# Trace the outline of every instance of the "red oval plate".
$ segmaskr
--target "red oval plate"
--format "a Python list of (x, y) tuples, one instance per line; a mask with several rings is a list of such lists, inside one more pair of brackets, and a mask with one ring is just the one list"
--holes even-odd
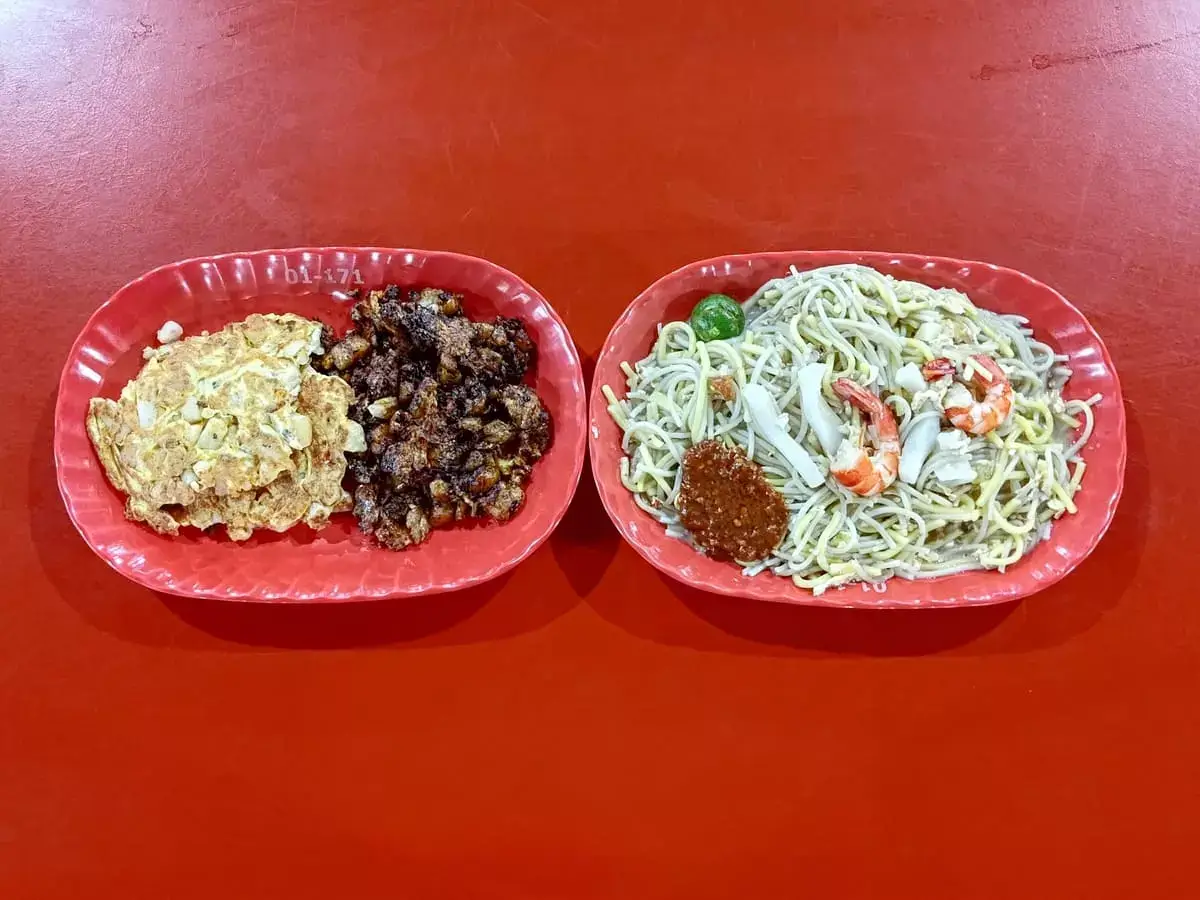
[[(248, 252), (192, 259), (157, 268), (125, 286), (95, 312), (72, 347), (61, 377), (55, 415), (54, 451), (60, 490), (72, 521), (91, 548), (122, 575), (153, 589), (182, 595), (258, 601), (344, 601), (457, 590), (494, 578), (521, 562), (548, 537), (565, 513), (579, 481), (585, 453), (584, 379), (577, 352), (565, 325), (542, 295), (517, 276), (485, 260), (450, 252), (356, 247), (326, 247)], [(348, 291), (359, 284), (372, 288), (387, 284), (441, 287), (465, 294), (464, 308), (471, 317), (512, 316), (522, 319), (539, 349), (534, 384), (553, 418), (553, 441), (534, 469), (523, 509), (507, 524), (436, 530), (425, 544), (402, 553), (385, 550), (358, 531), (351, 515), (337, 515), (319, 534), (299, 525), (282, 534), (259, 531), (247, 542), (232, 543), (219, 528), (208, 534), (191, 529), (170, 538), (123, 517), (124, 499), (107, 481), (85, 431), (87, 401), (96, 394), (113, 397), (140, 370), (142, 347), (154, 343), (156, 330), (169, 318), (180, 323), (188, 334), (217, 329), (255, 312), (292, 312), (326, 322), (340, 334), (350, 325)]]
[[(1118, 377), (1103, 343), (1081, 313), (1055, 290), (1017, 271), (985, 263), (919, 255), (845, 251), (761, 252), (715, 258), (689, 264), (657, 281), (634, 300), (612, 328), (596, 366), (590, 399), (590, 447), (593, 473), (606, 510), (621, 534), (647, 561), (672, 578), (707, 591), (739, 597), (807, 605), (872, 608), (971, 606), (1003, 602), (1029, 595), (1061, 579), (1093, 550), (1111, 521), (1122, 490), (1126, 454), (1125, 417)], [(1082, 399), (1101, 392), (1094, 431), (1083, 452), (1088, 468), (1077, 501), (1078, 513), (1056, 521), (1051, 537), (1005, 573), (984, 570), (917, 582), (894, 578), (882, 586), (852, 585), (816, 596), (786, 578), (765, 574), (747, 578), (735, 565), (715, 562), (680, 541), (667, 537), (662, 526), (638, 507), (620, 481), (621, 432), (608, 415), (601, 387), (607, 384), (623, 397), (625, 382), (619, 363), (644, 358), (652, 347), (657, 323), (687, 318), (693, 305), (708, 293), (723, 292), (743, 300), (766, 281), (786, 274), (792, 264), (801, 270), (842, 263), (860, 263), (897, 277), (964, 291), (981, 307), (1027, 316), (1038, 337), (1069, 355), (1074, 372), (1064, 396)]]

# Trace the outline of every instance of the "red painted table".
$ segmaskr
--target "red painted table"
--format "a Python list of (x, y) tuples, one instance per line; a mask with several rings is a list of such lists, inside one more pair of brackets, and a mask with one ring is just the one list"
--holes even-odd
[[(5, 583), (0, 609), (0, 897), (108, 897), (1183, 897), (1200, 832), (1199, 603), (1190, 572), (1200, 537), (1188, 461), (1200, 437), (1187, 395), (1196, 370), (1200, 137), (1200, 11), (1181, 0), (1116, 4), (857, 0), (826, 4), (671, 2), (166, 2), (11, 0), (0, 9), (0, 339), (4, 362), (0, 425)], [(465, 250), (510, 267), (544, 291), (593, 360), (614, 317), (644, 285), (683, 262), (728, 251), (832, 246), (932, 252), (1005, 263), (1052, 283), (1077, 303), (1108, 341), (1127, 390), (1131, 452), (1126, 497), (1099, 552), (1059, 586), (1019, 604), (979, 610), (878, 614), (776, 607), (710, 597), (666, 583), (617, 539), (586, 477), (565, 525), (532, 559), (496, 584), (459, 595), (337, 608), (265, 608), (159, 597), (112, 574), (73, 533), (56, 494), (50, 451), (52, 396), (63, 354), (92, 309), (128, 279), (161, 262), (217, 251), (323, 243), (408, 245)]]

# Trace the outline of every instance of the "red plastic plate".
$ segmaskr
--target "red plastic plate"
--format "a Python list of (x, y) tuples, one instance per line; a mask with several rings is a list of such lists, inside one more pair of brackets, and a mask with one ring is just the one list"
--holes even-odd
[[(152, 589), (183, 595), (258, 601), (340, 601), (443, 592), (478, 584), (513, 568), (545, 540), (563, 517), (577, 487), (585, 453), (584, 381), (578, 355), (566, 328), (548, 302), (526, 282), (490, 262), (456, 253), (401, 249), (338, 247), (258, 251), (192, 259), (157, 268), (125, 286), (95, 312), (75, 342), (62, 373), (56, 408), (54, 450), (60, 489), (69, 514), (86, 542), (118, 572)], [(340, 333), (350, 325), (347, 291), (356, 286), (377, 287), (387, 283), (441, 287), (465, 293), (465, 311), (473, 317), (512, 316), (522, 319), (539, 349), (534, 384), (553, 419), (553, 442), (534, 469), (523, 509), (507, 524), (436, 530), (426, 544), (404, 552), (388, 552), (357, 531), (352, 515), (338, 515), (318, 534), (300, 524), (284, 534), (257, 532), (248, 542), (234, 543), (218, 528), (207, 534), (188, 528), (179, 537), (166, 537), (123, 517), (123, 497), (109, 485), (85, 432), (87, 400), (96, 395), (115, 397), (140, 368), (142, 351), (165, 320), (178, 320), (188, 334), (217, 329), (255, 312), (293, 312), (329, 323)]]
[[(843, 251), (800, 251), (736, 255), (695, 262), (663, 277), (634, 300), (612, 328), (596, 367), (590, 398), (590, 446), (593, 472), (606, 510), (625, 539), (656, 568), (679, 581), (704, 590), (739, 597), (809, 605), (873, 608), (970, 606), (1004, 602), (1031, 594), (1061, 579), (1093, 550), (1111, 521), (1122, 490), (1126, 453), (1124, 406), (1116, 372), (1102, 341), (1080, 312), (1052, 288), (1014, 270), (978, 262), (917, 255)], [(677, 539), (668, 538), (662, 526), (639, 508), (619, 480), (621, 432), (608, 415), (601, 387), (607, 384), (623, 397), (625, 382), (619, 363), (639, 360), (650, 352), (658, 323), (685, 318), (699, 298), (718, 291), (743, 300), (767, 280), (786, 274), (792, 264), (801, 270), (841, 263), (862, 263), (894, 276), (966, 292), (980, 307), (1027, 316), (1037, 336), (1069, 355), (1074, 374), (1064, 394), (1070, 399), (1104, 395), (1095, 409), (1096, 427), (1083, 453), (1089, 466), (1077, 499), (1078, 513), (1057, 520), (1050, 538), (1005, 572), (974, 572), (923, 581), (892, 579), (883, 586), (852, 585), (816, 596), (787, 579), (766, 573), (747, 578), (736, 565), (714, 562)]]

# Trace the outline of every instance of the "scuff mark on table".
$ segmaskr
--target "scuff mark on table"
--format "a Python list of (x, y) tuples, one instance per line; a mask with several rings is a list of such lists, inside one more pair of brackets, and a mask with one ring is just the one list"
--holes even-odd
[(1069, 52), (1038, 53), (1023, 61), (1012, 63), (984, 64), (972, 75), (972, 79), (987, 81), (999, 75), (1017, 74), (1026, 71), (1042, 71), (1058, 66), (1101, 61), (1161, 48), (1176, 42), (1200, 35), (1200, 28), (1152, 41), (1144, 41), (1111, 47), (1086, 49)]

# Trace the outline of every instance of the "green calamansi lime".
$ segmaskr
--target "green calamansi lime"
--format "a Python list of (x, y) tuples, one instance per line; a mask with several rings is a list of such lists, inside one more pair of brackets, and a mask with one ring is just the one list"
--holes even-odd
[(745, 316), (741, 305), (729, 296), (722, 294), (711, 294), (700, 301), (693, 310), (690, 319), (691, 326), (698, 339), (705, 341), (733, 338), (741, 334), (745, 326)]

